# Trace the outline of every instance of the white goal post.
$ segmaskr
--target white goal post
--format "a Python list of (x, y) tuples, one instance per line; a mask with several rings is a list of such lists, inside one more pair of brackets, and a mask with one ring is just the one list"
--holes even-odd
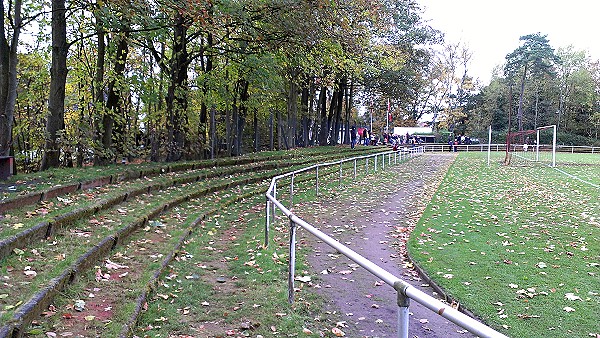
[[(522, 165), (529, 162), (545, 163), (549, 166), (556, 167), (556, 125), (549, 125), (536, 128), (533, 130), (525, 130), (508, 133), (506, 143), (506, 153), (505, 164), (510, 165), (511, 163), (516, 166), (516, 163)], [(552, 132), (551, 142), (546, 135), (542, 140), (541, 134), (547, 132)], [(535, 142), (529, 137), (536, 133)], [(547, 142), (549, 143), (543, 144), (540, 142)]]
[(556, 141), (557, 137), (556, 132), (556, 125), (551, 125), (547, 126), (539, 127), (536, 130), (536, 161), (539, 162), (540, 158), (539, 159), (540, 139), (540, 131), (553, 128), (552, 129), (552, 145), (551, 150), (552, 156), (551, 167), (555, 167), (556, 165)]

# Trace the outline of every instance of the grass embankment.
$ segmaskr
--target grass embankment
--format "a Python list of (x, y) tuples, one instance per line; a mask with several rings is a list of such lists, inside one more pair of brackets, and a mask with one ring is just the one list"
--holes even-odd
[[(181, 259), (175, 260), (161, 279), (154, 295), (140, 321), (136, 335), (151, 337), (215, 337), (234, 336), (271, 337), (276, 336), (299, 337), (316, 335), (335, 338), (336, 317), (322, 313), (322, 300), (312, 292), (303, 292), (303, 283), (297, 283), (296, 302), (290, 305), (287, 300), (288, 221), (279, 217), (271, 233), (270, 246), (263, 249), (265, 217), (263, 196), (258, 196), (228, 207), (213, 215), (194, 232), (182, 250)], [(328, 170), (332, 174), (321, 177), (321, 194), (327, 194), (349, 186), (353, 176), (352, 163), (344, 165), (342, 181), (338, 179), (338, 168), (334, 166)], [(308, 173), (295, 177), (295, 203), (314, 198), (314, 173)], [(305, 246), (299, 245), (300, 250), (297, 254), (297, 274), (308, 274), (304, 269)], [(286, 204), (289, 199), (289, 182), (280, 182), (278, 198)], [(360, 167), (358, 175), (364, 175), (364, 168)], [(324, 175), (326, 171), (322, 170), (319, 174)]]
[[(600, 332), (598, 317), (600, 310), (600, 189), (573, 179), (554, 169), (542, 166), (508, 167), (499, 164), (502, 155), (496, 154), (491, 166), (487, 168), (485, 156), (479, 153), (460, 153), (414, 231), (409, 242), (409, 251), (413, 259), (450, 295), (495, 327), (512, 337), (596, 337)], [(566, 166), (559, 162), (559, 168), (596, 184), (600, 184), (600, 169), (599, 165), (581, 165), (597, 161), (597, 155), (577, 155), (578, 164)]]
[[(161, 175), (148, 181), (164, 181), (156, 189), (156, 193), (160, 190), (160, 198), (151, 194), (143, 194), (91, 215), (86, 215), (64, 229), (66, 233), (58, 233), (48, 242), (44, 241), (26, 248), (15, 250), (13, 255), (4, 259), (0, 267), (4, 273), (16, 276), (15, 272), (24, 272), (27, 280), (23, 283), (13, 280), (1, 297), (0, 303), (4, 303), (1, 313), (5, 319), (12, 312), (36, 289), (57, 274), (95, 242), (92, 238), (100, 238), (114, 230), (119, 225), (144, 216), (156, 209), (161, 204), (173, 206), (174, 201), (184, 202), (179, 199), (209, 182), (194, 183), (194, 188), (187, 183), (179, 184), (171, 189), (167, 188), (171, 182), (183, 177), (196, 174), (183, 171), (182, 173)], [(29, 206), (11, 211), (11, 216), (4, 219), (3, 226), (6, 235), (48, 217), (60, 216), (65, 210), (65, 205), (83, 207), (93, 203), (100, 195), (117, 194), (138, 185), (143, 187), (145, 178), (137, 181), (102, 187), (98, 195), (85, 191), (58, 198), (54, 201), (48, 201), (41, 204), (44, 210), (40, 212), (39, 206)], [(135, 247), (141, 247), (145, 250), (156, 250), (144, 247), (153, 241), (162, 245), (162, 249), (158, 249), (150, 260), (136, 265), (136, 276), (138, 284), (133, 285), (122, 293), (124, 305), (123, 309), (133, 306), (124, 299), (132, 299), (134, 294), (148, 281), (156, 270), (160, 258), (168, 254), (168, 249), (173, 247), (173, 238), (178, 238), (185, 227), (169, 229), (169, 233), (165, 233), (163, 242), (147, 235), (156, 237), (153, 226), (154, 222), (150, 222), (151, 226), (137, 231), (126, 245), (130, 252), (136, 252)], [(353, 155), (345, 149), (330, 148), (319, 151), (294, 152), (294, 156), (283, 156), (279, 163), (289, 166), (298, 163), (309, 163), (311, 159), (331, 159), (344, 155)], [(106, 306), (109, 310), (103, 312), (116, 312), (112, 319), (102, 321), (91, 314), (85, 317), (91, 319), (86, 328), (102, 327), (101, 333), (108, 327), (113, 327), (107, 331), (114, 333), (121, 319), (127, 317), (127, 311)], [(70, 298), (56, 301), (57, 306), (53, 305), (44, 315), (58, 317), (61, 313), (73, 312), (73, 299)], [(243, 172), (252, 172), (247, 176), (269, 177), (284, 170), (258, 170), (254, 169), (246, 168)], [(85, 287), (85, 281), (102, 280), (94, 270), (87, 278), (81, 270), (78, 277), (84, 281), (79, 291), (86, 290), (103, 289)], [(184, 218), (178, 209), (161, 214), (161, 219), (173, 218), (183, 222)], [(31, 333), (49, 332), (53, 324), (32, 329)], [(211, 180), (211, 185), (220, 181), (236, 180), (235, 176)], [(81, 293), (70, 287), (68, 291), (82, 297)], [(228, 193), (240, 194), (239, 190), (232, 190)], [(379, 150), (370, 147), (368, 151)], [(303, 160), (291, 160), (296, 157)], [(210, 199), (199, 197), (206, 200), (210, 203)], [(160, 228), (155, 231), (166, 231)], [(194, 205), (192, 200), (188, 205)], [(69, 173), (64, 177), (71, 177)], [(114, 325), (108, 325), (114, 321)], [(49, 264), (50, 268), (44, 267)]]
[(0, 202), (16, 196), (35, 192), (62, 185), (66, 185), (78, 182), (85, 182), (103, 177), (112, 176), (117, 177), (124, 174), (144, 172), (145, 177), (155, 176), (169, 172), (184, 171), (188, 168), (194, 167), (196, 169), (220, 167), (279, 159), (298, 159), (304, 157), (312, 157), (330, 154), (335, 152), (349, 154), (381, 150), (380, 147), (359, 148), (352, 149), (345, 147), (314, 147), (310, 148), (299, 148), (286, 151), (269, 151), (254, 153), (236, 157), (228, 157), (210, 160), (171, 162), (146, 162), (125, 165), (113, 164), (105, 166), (88, 166), (80, 168), (53, 168), (45, 171), (32, 173), (18, 173), (1, 182), (0, 191)]

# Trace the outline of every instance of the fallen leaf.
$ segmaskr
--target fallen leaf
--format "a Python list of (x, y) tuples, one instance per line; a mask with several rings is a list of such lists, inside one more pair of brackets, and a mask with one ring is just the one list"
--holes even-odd
[(111, 269), (119, 269), (128, 268), (128, 266), (118, 264), (113, 262), (109, 260), (106, 260), (106, 265), (105, 263), (106, 268), (110, 270)]
[(66, 205), (68, 205), (72, 203), (73, 201), (67, 198), (62, 198), (57, 196), (57, 200), (58, 200)]
[(572, 293), (567, 293), (566, 295), (565, 293), (565, 298), (569, 300), (575, 301), (576, 300), (582, 300), (579, 296), (575, 295)]
[(332, 328), (332, 330), (331, 330), (334, 335), (338, 337), (342, 337), (345, 336), (345, 333), (341, 330), (337, 328)]
[(85, 305), (86, 305), (85, 301), (80, 299), (75, 302), (74, 307), (75, 310), (81, 312), (85, 309)]
[(29, 277), (33, 277), (37, 276), (37, 272), (33, 270), (28, 270), (24, 271), (24, 274)]
[(309, 276), (298, 276), (294, 279), (296, 280), (304, 283), (307, 283), (311, 281), (311, 277)]
[(566, 312), (573, 312), (576, 310), (573, 308), (569, 307), (565, 307), (562, 309)]

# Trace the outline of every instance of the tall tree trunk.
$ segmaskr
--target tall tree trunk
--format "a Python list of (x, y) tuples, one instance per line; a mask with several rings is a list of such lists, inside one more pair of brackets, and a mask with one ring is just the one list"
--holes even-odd
[(185, 21), (184, 15), (181, 11), (177, 11), (176, 22), (174, 29), (174, 34), (173, 55), (171, 59), (171, 67), (170, 82), (167, 95), (167, 113), (168, 117), (167, 124), (167, 148), (168, 146), (167, 158), (167, 162), (176, 161), (182, 158), (185, 134), (185, 115), (187, 111), (187, 68), (189, 62), (187, 48), (187, 25)]
[(245, 127), (245, 123), (248, 113), (249, 87), (249, 82), (242, 78), (239, 82), (240, 98), (240, 102), (238, 112), (238, 119), (236, 125), (236, 147), (235, 156), (239, 156), (243, 154), (243, 132)]
[(290, 74), (289, 88), (287, 100), (287, 113), (288, 117), (287, 134), (287, 138), (291, 147), (295, 147), (297, 143), (296, 138), (296, 128), (298, 112), (298, 107), (297, 103), (298, 99), (298, 86), (296, 82), (296, 79), (298, 75), (298, 70), (292, 70)]
[[(209, 157), (214, 158), (214, 152), (213, 145), (217, 142), (213, 138), (217, 135), (213, 132), (212, 119), (207, 132), (208, 104), (204, 99), (200, 105), (200, 115), (198, 129), (198, 133), (200, 146), (204, 149), (206, 149), (208, 144), (209, 152), (205, 151), (202, 152), (202, 157), (205, 158)], [(208, 75), (213, 71), (213, 57), (210, 55), (202, 55), (200, 59), (203, 66), (203, 74)], [(211, 50), (213, 46), (213, 35), (209, 32), (206, 39), (206, 49)], [(206, 81), (202, 86), (202, 90), (204, 97), (208, 97), (209, 89), (210, 89)], [(211, 109), (211, 114), (214, 113)]]
[[(21, 26), (21, 12), (22, 0), (16, 0), (14, 4), (14, 14), (13, 18), (14, 28), (13, 35), (9, 46), (4, 24), (0, 28), (0, 156), (6, 156), (10, 155), (12, 146), (12, 135), (15, 105), (17, 94), (17, 65), (18, 61), (17, 54), (17, 50)], [(5, 13), (4, 2), (0, 3), (0, 17), (4, 23), (6, 18), (4, 16)]]
[(353, 82), (351, 81), (349, 86), (346, 87), (346, 93), (345, 98), (346, 96), (345, 107), (345, 127), (344, 138), (345, 144), (350, 144), (351, 140), (350, 130), (351, 128), (351, 124), (354, 125), (351, 122), (351, 112), (353, 93)]
[(327, 117), (327, 87), (323, 86), (321, 89), (319, 96), (319, 117), (320, 121), (319, 138), (319, 145), (322, 146), (327, 145), (328, 136), (329, 132)]
[[(115, 155), (120, 156), (124, 156), (127, 133), (124, 124), (126, 114), (122, 96), (123, 94), (121, 88), (123, 84), (124, 75), (128, 53), (128, 38), (127, 33), (122, 33), (118, 35), (117, 48), (115, 58), (114, 74), (108, 86), (107, 94), (106, 107), (103, 118), (103, 133), (102, 138), (103, 146), (105, 151), (111, 149), (113, 144), (116, 143)], [(103, 163), (113, 162), (114, 158), (109, 158), (103, 155), (102, 160)]]
[(260, 150), (260, 145), (258, 119), (258, 112), (256, 108), (254, 110), (253, 119), (254, 139), (254, 152), (259, 152)]
[(46, 139), (43, 156), (40, 169), (45, 170), (54, 167), (58, 167), (60, 163), (60, 146), (57, 140), (60, 135), (64, 130), (65, 126), (64, 119), (65, 87), (68, 70), (66, 64), (68, 49), (68, 45), (66, 39), (66, 15), (65, 0), (52, 0), (52, 48), (51, 77), (48, 107), (49, 112), (47, 117), (46, 128)]
[(274, 150), (274, 123), (273, 119), (274, 119), (273, 115), (273, 111), (274, 110), (270, 109), (269, 126), (269, 150), (272, 151)]
[[(346, 90), (346, 80), (342, 79), (339, 84), (338, 94), (335, 112), (335, 129), (334, 133), (335, 135), (334, 140), (335, 138), (334, 144), (337, 144), (341, 132), (342, 124), (342, 115), (344, 99), (344, 94)], [(343, 137), (342, 140), (343, 142)]]
[[(97, 48), (96, 68), (93, 85), (95, 86), (94, 100), (96, 104), (96, 113), (93, 120), (94, 126), (94, 138), (97, 144), (101, 143), (103, 133), (101, 129), (100, 119), (104, 114), (104, 84), (105, 62), (106, 49), (105, 38), (105, 30), (101, 23), (101, 18), (97, 15), (100, 13), (94, 13), (96, 20)], [(104, 157), (98, 146), (94, 154), (94, 165), (101, 165)]]
[(337, 120), (337, 113), (338, 97), (340, 96), (339, 89), (334, 89), (331, 99), (329, 107), (329, 112), (327, 118), (327, 125), (329, 136), (329, 145), (335, 145), (337, 142), (336, 128), (337, 128), (336, 124)]
[(210, 159), (214, 159), (215, 157), (215, 148), (219, 146), (218, 145), (216, 137), (216, 121), (215, 117), (216, 111), (216, 107), (213, 105), (210, 110)]
[(307, 83), (302, 89), (301, 93), (300, 108), (300, 114), (302, 122), (302, 131), (301, 142), (302, 146), (306, 147), (309, 143), (307, 125), (306, 120), (308, 119), (309, 113), (308, 108), (309, 110), (309, 89)]
[(232, 154), (233, 137), (232, 136), (232, 119), (235, 118), (231, 115), (234, 115), (234, 110), (236, 110), (235, 102), (232, 106), (232, 109), (227, 109), (226, 112), (226, 119), (225, 117), (226, 129), (225, 142), (224, 142), (226, 147), (225, 152), (227, 156), (231, 156)]
[(239, 122), (238, 124), (239, 116), (239, 107), (237, 106), (237, 102), (234, 102), (234, 103), (232, 107), (232, 119), (231, 126), (232, 124), (231, 137), (231, 142), (229, 145), (229, 156), (235, 156), (238, 152), (237, 146), (238, 144), (237, 138), (238, 136), (238, 130)]
[[(309, 87), (309, 94), (308, 103), (309, 101), (308, 111), (307, 126), (306, 130), (308, 137), (308, 146), (314, 146), (318, 137), (317, 134), (317, 129), (318, 129), (316, 124), (318, 120), (317, 114), (312, 112), (315, 112), (315, 102), (314, 98), (316, 94), (316, 85), (314, 78), (310, 80)], [(312, 118), (314, 115), (315, 119)]]
[(521, 77), (520, 92), (518, 110), (517, 114), (518, 122), (518, 130), (521, 131), (523, 130), (522, 124), (523, 116), (523, 110), (524, 92), (526, 77), (528, 65), (526, 62), (523, 72), (522, 79)]

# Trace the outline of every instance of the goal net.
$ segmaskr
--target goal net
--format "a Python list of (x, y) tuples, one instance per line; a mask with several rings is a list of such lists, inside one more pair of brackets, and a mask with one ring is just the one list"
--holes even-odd
[(538, 163), (554, 167), (556, 166), (556, 125), (550, 125), (537, 128), (533, 130), (526, 130), (508, 133), (506, 141), (506, 150), (505, 165), (522, 166)]

